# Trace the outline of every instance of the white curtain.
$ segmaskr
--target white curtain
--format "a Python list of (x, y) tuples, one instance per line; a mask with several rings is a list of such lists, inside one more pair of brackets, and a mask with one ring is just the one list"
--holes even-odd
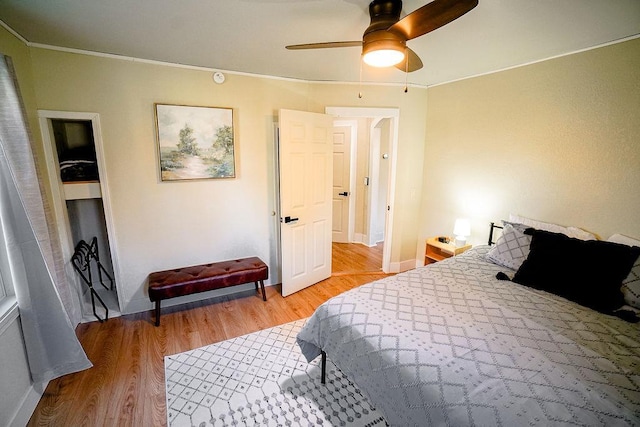
[(80, 309), (64, 273), (64, 266), (56, 233), (51, 221), (52, 215), (43, 197), (30, 143), (30, 135), (10, 57), (0, 55), (0, 240), (4, 247), (0, 254), (3, 276), (9, 276), (15, 291), (32, 379), (35, 384), (44, 384), (50, 380), (66, 374), (92, 367), (73, 330), (80, 320)]

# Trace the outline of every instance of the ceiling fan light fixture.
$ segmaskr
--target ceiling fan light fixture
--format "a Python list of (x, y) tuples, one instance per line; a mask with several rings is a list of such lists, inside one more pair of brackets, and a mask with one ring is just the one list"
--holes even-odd
[(365, 41), (362, 53), (363, 61), (368, 65), (375, 67), (388, 67), (396, 65), (403, 61), (405, 57), (406, 47), (403, 43), (396, 40), (384, 39), (379, 39), (371, 42)]
[(431, 0), (426, 4), (400, 19), (400, 15), (402, 11), (402, 0), (372, 0), (369, 7), (370, 24), (363, 34), (362, 43), (355, 41), (348, 41), (313, 43), (286, 46), (287, 49), (313, 49), (362, 46), (362, 58), (366, 64), (377, 67), (388, 67), (393, 66), (406, 73), (417, 71), (423, 67), (422, 61), (416, 53), (406, 46), (407, 41), (420, 37), (445, 25), (467, 13), (478, 5), (478, 0)]
[(396, 50), (386, 49), (377, 50), (371, 51), (363, 55), (363, 61), (367, 64), (374, 67), (388, 67), (393, 66), (401, 62), (404, 58), (404, 52)]

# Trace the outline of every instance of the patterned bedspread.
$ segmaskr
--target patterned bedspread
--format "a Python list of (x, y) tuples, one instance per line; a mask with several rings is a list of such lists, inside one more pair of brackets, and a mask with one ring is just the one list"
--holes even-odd
[(612, 316), (604, 315), (556, 296), (495, 278), (497, 272), (515, 273), (485, 259), (489, 246), (481, 246), (449, 259), (374, 282), (336, 296), (319, 307), (300, 332), (297, 339), (304, 355), (311, 362), (322, 350), (370, 398), (392, 426), (427, 425), (439, 426), (594, 425), (640, 425), (640, 324), (632, 324)]

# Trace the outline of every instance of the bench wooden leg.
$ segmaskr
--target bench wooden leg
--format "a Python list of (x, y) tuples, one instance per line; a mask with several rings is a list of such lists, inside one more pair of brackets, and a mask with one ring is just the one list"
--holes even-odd
[(156, 327), (160, 325), (160, 304), (161, 304), (160, 300), (157, 300), (155, 304), (155, 325)]
[[(263, 280), (260, 280), (260, 284), (263, 300), (264, 301), (266, 301), (266, 295), (265, 291), (264, 282)], [(256, 289), (257, 291), (258, 283), (258, 282), (256, 282)]]

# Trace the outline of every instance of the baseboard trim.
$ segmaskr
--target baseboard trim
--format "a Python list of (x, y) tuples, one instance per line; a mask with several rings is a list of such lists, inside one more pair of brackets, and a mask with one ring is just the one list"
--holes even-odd
[(37, 391), (32, 384), (27, 391), (22, 401), (13, 417), (9, 423), (9, 427), (23, 427), (27, 425), (37, 406), (48, 384), (49, 383), (43, 385), (42, 392)]
[(353, 239), (350, 243), (361, 244), (368, 247), (374, 247), (379, 243), (384, 242), (384, 240), (377, 241), (377, 242), (372, 244), (368, 244), (367, 241), (368, 240), (366, 235), (359, 233), (355, 233)]
[(411, 260), (407, 260), (399, 262), (391, 262), (390, 265), (390, 273), (398, 273), (410, 270), (415, 268), (416, 266), (417, 260), (413, 259), (409, 259)]
[(366, 236), (361, 233), (354, 233), (353, 237), (353, 241), (350, 243), (354, 243), (365, 244), (364, 241), (365, 243)]

